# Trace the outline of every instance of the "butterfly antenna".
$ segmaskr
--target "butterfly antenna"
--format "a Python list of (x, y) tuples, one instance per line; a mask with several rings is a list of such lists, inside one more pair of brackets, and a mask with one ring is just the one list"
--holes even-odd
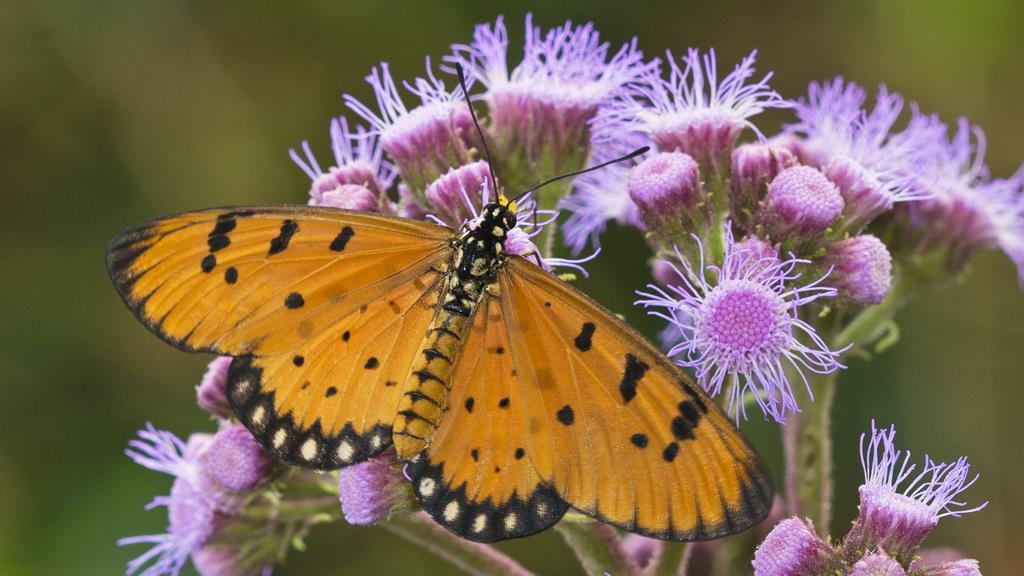
[(492, 186), (494, 193), (500, 196), (496, 183), (496, 179), (491, 154), (487, 142), (472, 105), (468, 92), (467, 83), (465, 77), (464, 69), (461, 63), (456, 63), (456, 69), (459, 83), (464, 93), (465, 99), (469, 108), (475, 128), (483, 146), (487, 163)]
[(512, 202), (517, 202), (526, 195), (552, 183), (561, 180), (601, 169), (609, 165), (629, 160), (645, 153), (650, 150), (650, 146), (643, 146), (623, 156), (589, 167), (576, 171), (559, 175), (544, 181), (524, 191), (514, 198)]

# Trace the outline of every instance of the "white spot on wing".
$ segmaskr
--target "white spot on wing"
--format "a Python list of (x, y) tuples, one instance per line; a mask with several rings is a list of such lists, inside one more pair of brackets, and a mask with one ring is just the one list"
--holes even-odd
[(273, 448), (280, 448), (285, 442), (287, 440), (288, 434), (287, 430), (283, 428), (280, 428), (275, 431), (272, 441)]
[(253, 410), (250, 416), (250, 420), (252, 425), (257, 428), (261, 428), (265, 424), (267, 408), (262, 404), (258, 404)]
[(455, 521), (459, 517), (460, 511), (460, 504), (455, 500), (451, 500), (445, 507), (443, 511), (443, 517), (446, 521), (451, 522)]
[(424, 496), (428, 497), (432, 496), (436, 488), (436, 483), (432, 478), (426, 477), (420, 480), (419, 487), (420, 494)]
[(341, 461), (346, 463), (351, 462), (355, 452), (354, 448), (348, 440), (343, 440), (339, 445), (336, 451), (337, 456)]
[(504, 520), (504, 527), (507, 532), (511, 532), (515, 530), (518, 524), (518, 518), (516, 513), (509, 513)]
[(486, 514), (480, 513), (474, 520), (472, 528), (473, 532), (477, 533), (481, 533), (486, 529), (487, 519)]
[(383, 440), (380, 434), (374, 434), (371, 439), (371, 445), (374, 449), (378, 449), (383, 445)]
[(542, 518), (546, 516), (548, 512), (548, 505), (544, 502), (540, 502), (536, 504), (536, 512), (537, 516)]
[(311, 437), (304, 442), (301, 448), (301, 456), (307, 461), (312, 461), (316, 457), (318, 450), (318, 443), (315, 439)]

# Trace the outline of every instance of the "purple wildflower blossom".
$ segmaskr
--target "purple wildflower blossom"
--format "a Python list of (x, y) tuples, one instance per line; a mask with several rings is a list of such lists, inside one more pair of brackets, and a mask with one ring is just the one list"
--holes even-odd
[(331, 120), (330, 132), (334, 163), (326, 172), (321, 169), (307, 141), (302, 142), (303, 157), (294, 149), (289, 150), (290, 157), (312, 180), (309, 205), (323, 205), (342, 208), (380, 211), (387, 202), (386, 192), (393, 184), (397, 176), (395, 168), (384, 158), (378, 135), (368, 132), (362, 125), (352, 132), (346, 118), (340, 117)]
[(672, 53), (668, 51), (669, 79), (663, 79), (660, 69), (646, 70), (640, 81), (630, 86), (623, 96), (610, 106), (607, 114), (602, 114), (595, 129), (602, 139), (614, 139), (625, 130), (638, 130), (649, 134), (661, 151), (680, 150), (703, 162), (709, 160), (717, 165), (733, 146), (743, 130), (749, 128), (763, 140), (763, 135), (749, 119), (769, 108), (785, 108), (791, 105), (768, 86), (771, 72), (756, 81), (749, 82), (754, 74), (755, 51), (751, 52), (734, 70), (719, 81), (714, 49), (703, 55), (692, 47), (682, 59), (686, 66), (681, 68)]
[(342, 511), (346, 520), (352, 525), (371, 525), (383, 520), (394, 509), (408, 500), (408, 483), (403, 476), (401, 465), (392, 451), (385, 451), (379, 455), (354, 465), (342, 468), (339, 472), (338, 487)]
[(453, 168), (430, 184), (426, 189), (425, 193), (426, 201), (431, 208), (436, 211), (436, 215), (449, 226), (458, 227), (469, 217), (469, 207), (480, 205), (484, 188), (490, 184), (488, 164), (482, 160), (455, 168)]
[(630, 169), (627, 186), (630, 197), (637, 208), (645, 227), (658, 233), (665, 239), (683, 239), (683, 234), (694, 232), (711, 217), (697, 162), (690, 156), (681, 152), (662, 152), (649, 157)]
[(919, 473), (916, 464), (909, 464), (911, 453), (898, 450), (894, 446), (895, 426), (879, 430), (872, 421), (871, 438), (865, 447), (866, 434), (861, 435), (861, 461), (866, 481), (860, 488), (860, 515), (848, 539), (850, 545), (863, 549), (883, 548), (903, 561), (909, 561), (916, 549), (941, 518), (948, 516), (956, 517), (983, 509), (988, 503), (969, 508), (966, 503), (956, 500), (957, 496), (974, 484), (978, 476), (970, 477), (970, 466), (965, 456), (950, 463), (935, 462), (927, 456)]
[(788, 168), (782, 171), (771, 181), (759, 219), (768, 229), (773, 237), (782, 239), (816, 235), (823, 232), (837, 220), (842, 213), (844, 202), (837, 187), (815, 168), (801, 165)]
[(200, 384), (196, 387), (197, 402), (200, 407), (218, 418), (226, 419), (232, 415), (232, 410), (228, 401), (225, 388), (228, 369), (233, 358), (229, 356), (219, 356), (210, 362)]
[(830, 82), (810, 85), (807, 97), (794, 104), (798, 121), (785, 127), (786, 133), (803, 137), (800, 147), (806, 161), (819, 167), (839, 188), (848, 206), (848, 228), (858, 229), (879, 214), (891, 209), (895, 203), (921, 199), (931, 195), (915, 178), (930, 151), (941, 139), (941, 128), (931, 119), (913, 111), (911, 120), (901, 132), (895, 132), (893, 128), (903, 111), (905, 100), (898, 94), (889, 92), (885, 86), (880, 86), (873, 109), (869, 112), (863, 109), (867, 94), (859, 85), (836, 78)]
[(892, 286), (892, 258), (885, 244), (873, 235), (865, 234), (840, 241), (829, 247), (825, 260), (832, 268), (831, 283), (839, 292), (840, 297), (862, 304), (880, 304), (888, 294)]
[(970, 255), (978, 248), (1001, 248), (1016, 265), (1020, 284), (1024, 289), (1024, 166), (1008, 179), (990, 179), (984, 162), (985, 138), (980, 128), (972, 127), (966, 119), (960, 119), (956, 134), (932, 160), (930, 168), (921, 179), (935, 195), (912, 205), (913, 221), (924, 236), (924, 243), (929, 246), (948, 249), (951, 267), (955, 270), (961, 269)]
[(428, 183), (450, 167), (464, 164), (469, 161), (469, 148), (476, 139), (470, 110), (461, 89), (447, 90), (444, 81), (434, 75), (428, 57), (426, 78), (417, 78), (411, 83), (403, 83), (406, 89), (420, 99), (420, 105), (411, 109), (406, 106), (391, 75), (388, 63), (383, 63), (373, 69), (366, 79), (373, 89), (378, 107), (377, 113), (350, 95), (343, 96), (349, 108), (371, 124), (373, 133), (379, 135), (381, 147), (398, 166), (404, 183), (416, 193), (421, 193)]
[(700, 260), (699, 266), (693, 266), (675, 249), (683, 269), (675, 268), (677, 283), (664, 288), (648, 284), (649, 292), (638, 291), (640, 306), (663, 309), (650, 313), (667, 321), (679, 330), (682, 339), (668, 351), (680, 365), (695, 369), (698, 382), (712, 395), (719, 394), (728, 377), (732, 383), (728, 407), (738, 420), (746, 412), (741, 397), (750, 390), (764, 414), (781, 423), (787, 414), (799, 411), (784, 365), (788, 363), (807, 385), (803, 370), (825, 374), (844, 367), (839, 361), (840, 351), (831, 351), (811, 325), (799, 318), (799, 309), (823, 298), (836, 297), (836, 290), (821, 286), (825, 276), (809, 283), (798, 285), (801, 275), (796, 268), (809, 261), (790, 258), (785, 260), (764, 256), (762, 251), (742, 248), (735, 244), (730, 232), (727, 236), (724, 263), (721, 267), (704, 263), (704, 250), (699, 238), (694, 235)]
[(734, 224), (738, 224), (743, 230), (749, 230), (760, 203), (766, 194), (768, 186), (780, 172), (797, 164), (796, 156), (788, 149), (780, 145), (761, 142), (742, 144), (734, 149), (731, 158), (729, 208)]
[(752, 563), (755, 576), (801, 576), (807, 574), (822, 574), (837, 563), (834, 550), (818, 537), (810, 523), (796, 518), (789, 518), (777, 524), (755, 551), (754, 558)]
[[(629, 195), (628, 184), (630, 169), (633, 164), (623, 162), (612, 164), (596, 171), (586, 173), (574, 179), (574, 188), (571, 194), (561, 199), (559, 206), (570, 214), (563, 227), (564, 241), (574, 255), (580, 254), (588, 244), (600, 247), (600, 236), (606, 228), (608, 222), (613, 220), (620, 225), (645, 229), (637, 207)], [(650, 142), (646, 136), (638, 133), (626, 133), (613, 143), (606, 143), (595, 147), (590, 164), (595, 165), (624, 155)]]
[(216, 433), (201, 457), (205, 472), (223, 488), (234, 491), (250, 491), (266, 479), (268, 472), (273, 465), (273, 459), (259, 445), (252, 435), (243, 425), (230, 424), (223, 427)]
[(859, 560), (854, 564), (849, 572), (849, 576), (904, 576), (906, 573), (901, 564), (894, 559), (883, 553), (877, 552), (865, 556)]
[(963, 559), (944, 563), (929, 569), (923, 573), (927, 576), (982, 576), (978, 561), (973, 559)]
[(549, 155), (556, 171), (579, 168), (586, 157), (578, 158), (580, 150), (586, 151), (589, 140), (589, 124), (602, 106), (623, 87), (657, 64), (645, 62), (635, 39), (612, 54), (611, 44), (603, 42), (592, 24), (576, 26), (570, 21), (545, 33), (533, 23), (532, 14), (526, 14), (523, 60), (510, 71), (508, 63), (508, 34), (501, 16), (496, 20), (494, 26), (482, 25), (476, 27), (471, 45), (453, 45), (453, 54), (447, 60), (463, 64), (470, 76), (480, 80), (487, 88), (486, 99), (490, 109), (491, 127), (497, 136), (500, 148), (513, 155), (516, 148), (532, 163), (540, 161), (544, 155)]
[(130, 441), (126, 454), (141, 466), (176, 477), (169, 496), (156, 497), (146, 508), (151, 509), (157, 506), (168, 507), (169, 525), (167, 533), (118, 539), (118, 545), (148, 543), (154, 546), (128, 564), (127, 573), (145, 576), (158, 576), (162, 574), (177, 574), (193, 552), (207, 543), (223, 526), (225, 517), (217, 507), (217, 498), (209, 492), (198, 459), (210, 441), (210, 435), (193, 435), (187, 444), (170, 432), (157, 430), (148, 422), (146, 428), (139, 432), (139, 439)]

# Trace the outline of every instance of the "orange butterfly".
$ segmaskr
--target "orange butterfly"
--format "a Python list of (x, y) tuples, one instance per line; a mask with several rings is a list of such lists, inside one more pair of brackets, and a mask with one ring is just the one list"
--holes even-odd
[(556, 523), (569, 506), (629, 531), (672, 541), (710, 539), (741, 531), (760, 521), (769, 510), (772, 490), (761, 460), (721, 410), (677, 367), (628, 325), (594, 301), (523, 257), (503, 253), (504, 241), (516, 222), (516, 204), (503, 198), (485, 207), (479, 224), (461, 233), (439, 225), (366, 213), (303, 206), (211, 209), (158, 218), (127, 229), (112, 242), (107, 255), (108, 270), (123, 300), (152, 331), (178, 348), (233, 356), (226, 391), (236, 414), (265, 448), (286, 463), (319, 470), (334, 469), (365, 460), (393, 446), (404, 461), (422, 507), (444, 526), (469, 540), (488, 542), (533, 534)]

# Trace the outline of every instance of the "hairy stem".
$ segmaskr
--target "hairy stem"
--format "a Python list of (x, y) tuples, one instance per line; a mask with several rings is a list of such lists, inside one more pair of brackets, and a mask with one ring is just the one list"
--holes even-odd
[(497, 575), (504, 576), (532, 576), (531, 572), (511, 558), (493, 547), (483, 544), (472, 542), (459, 538), (435, 522), (423, 512), (414, 515), (398, 517), (382, 524), (385, 528), (411, 542), (420, 546), (444, 559), (468, 574), (479, 576)]
[(556, 529), (576, 555), (588, 576), (601, 576), (606, 573), (618, 576), (636, 576), (640, 573), (639, 569), (623, 550), (619, 536), (611, 526), (593, 520), (588, 519), (580, 521), (564, 520), (556, 525)]

